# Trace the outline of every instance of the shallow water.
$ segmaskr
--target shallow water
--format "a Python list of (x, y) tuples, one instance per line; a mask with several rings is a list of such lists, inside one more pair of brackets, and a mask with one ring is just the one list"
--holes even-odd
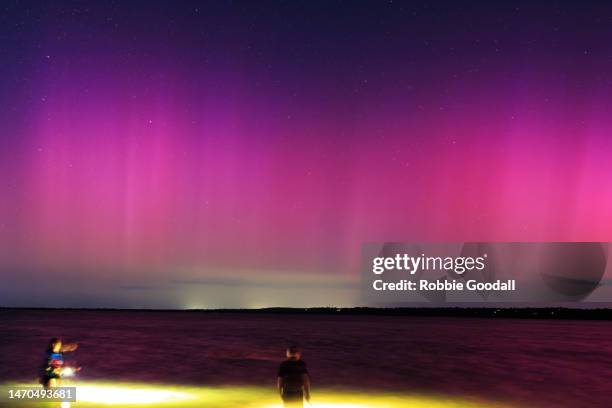
[(612, 324), (608, 322), (494, 319), (437, 318), (363, 316), (217, 314), (184, 312), (12, 311), (0, 311), (0, 335), (4, 369), (0, 371), (0, 382), (34, 380), (49, 338), (59, 336), (79, 342), (80, 348), (69, 357), (83, 367), (78, 379), (86, 381), (121, 381), (194, 385), (255, 385), (273, 387), (277, 369), (286, 343), (297, 342), (301, 345), (312, 377), (313, 387), (341, 387), (362, 390), (380, 390), (438, 395), (474, 396), (530, 407), (608, 407), (612, 381)]

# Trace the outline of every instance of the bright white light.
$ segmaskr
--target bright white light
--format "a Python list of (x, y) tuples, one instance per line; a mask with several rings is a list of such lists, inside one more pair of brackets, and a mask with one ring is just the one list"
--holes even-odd
[[(314, 403), (304, 405), (305, 407), (320, 408), (374, 408), (370, 405), (359, 404), (347, 403), (326, 403), (312, 402)], [(270, 405), (262, 408), (283, 408), (282, 404), (276, 404), (274, 405)]]
[(361, 404), (341, 403), (326, 403), (318, 404), (320, 403), (315, 403), (309, 406), (316, 408), (373, 408), (370, 406)]
[(193, 395), (183, 392), (179, 392), (160, 389), (148, 388), (132, 388), (128, 386), (121, 387), (105, 386), (77, 386), (77, 402), (88, 402), (108, 404), (140, 404), (169, 402), (193, 399)]
[(75, 371), (73, 368), (69, 367), (64, 367), (61, 372), (63, 377), (70, 377), (75, 375)]

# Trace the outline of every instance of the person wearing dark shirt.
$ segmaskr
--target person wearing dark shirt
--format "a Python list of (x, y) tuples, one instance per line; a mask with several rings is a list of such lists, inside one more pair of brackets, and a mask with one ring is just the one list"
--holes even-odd
[(310, 384), (309, 375), (306, 367), (306, 363), (301, 359), (301, 353), (298, 347), (294, 346), (290, 346), (286, 352), (286, 360), (281, 363), (278, 370), (277, 387), (285, 407), (303, 407), (303, 400), (310, 401)]

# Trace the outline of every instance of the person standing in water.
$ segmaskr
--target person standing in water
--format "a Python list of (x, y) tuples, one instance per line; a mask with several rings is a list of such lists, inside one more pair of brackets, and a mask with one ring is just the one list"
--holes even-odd
[(296, 346), (289, 346), (286, 351), (286, 360), (281, 363), (278, 370), (277, 385), (278, 390), (285, 407), (290, 408), (303, 407), (303, 400), (310, 402), (310, 381), (308, 372), (306, 367), (306, 363), (301, 359), (301, 350)]
[(41, 368), (40, 378), (40, 382), (45, 388), (60, 387), (60, 380), (65, 372), (66, 368), (65, 366), (64, 353), (73, 351), (78, 348), (78, 344), (74, 343), (63, 343), (60, 338), (52, 338), (49, 343), (45, 356), (45, 360)]

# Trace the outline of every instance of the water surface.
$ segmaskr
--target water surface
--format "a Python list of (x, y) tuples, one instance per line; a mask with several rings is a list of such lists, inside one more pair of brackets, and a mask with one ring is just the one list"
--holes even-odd
[(282, 360), (284, 346), (297, 341), (304, 349), (303, 356), (309, 367), (314, 387), (337, 387), (362, 390), (378, 390), (481, 397), (528, 407), (608, 407), (612, 388), (612, 324), (600, 321), (491, 319), (392, 316), (276, 315), (176, 312), (55, 311), (0, 311), (0, 345), (5, 369), (0, 370), (0, 381), (29, 381), (35, 378), (46, 344), (51, 337), (59, 336), (78, 341), (81, 347), (69, 357), (83, 367), (79, 379), (193, 385), (245, 385), (274, 386), (277, 364)]

